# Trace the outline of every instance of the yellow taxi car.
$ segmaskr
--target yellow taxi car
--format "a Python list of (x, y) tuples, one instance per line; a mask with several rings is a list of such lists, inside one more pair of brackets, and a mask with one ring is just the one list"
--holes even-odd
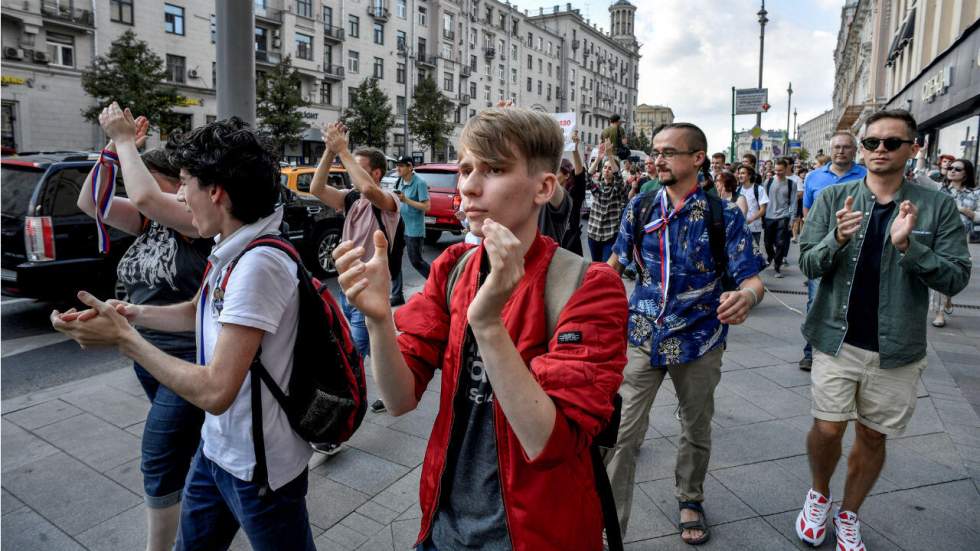
[[(316, 166), (290, 166), (281, 168), (280, 175), (280, 179), (281, 183), (291, 190), (302, 195), (312, 197), (310, 193), (310, 188), (313, 176), (316, 170)], [(338, 189), (350, 189), (351, 187), (349, 176), (345, 168), (341, 165), (335, 163), (330, 169), (328, 184)]]

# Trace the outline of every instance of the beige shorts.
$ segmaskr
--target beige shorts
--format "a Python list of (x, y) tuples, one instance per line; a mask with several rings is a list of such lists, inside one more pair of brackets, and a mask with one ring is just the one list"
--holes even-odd
[(905, 430), (915, 408), (917, 397), (917, 383), (928, 362), (926, 358), (898, 368), (884, 369), (879, 367), (879, 354), (849, 345), (844, 343), (837, 358), (814, 350), (811, 375), (812, 413), (816, 419), (834, 422), (855, 420), (873, 430), (889, 436), (899, 435)]

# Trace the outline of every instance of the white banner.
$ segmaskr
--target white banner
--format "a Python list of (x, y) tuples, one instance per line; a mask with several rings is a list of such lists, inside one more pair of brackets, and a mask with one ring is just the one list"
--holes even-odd
[(564, 151), (569, 152), (574, 150), (574, 145), (571, 140), (572, 131), (576, 129), (576, 113), (572, 112), (567, 113), (552, 113), (552, 116), (556, 119), (564, 134), (565, 146)]

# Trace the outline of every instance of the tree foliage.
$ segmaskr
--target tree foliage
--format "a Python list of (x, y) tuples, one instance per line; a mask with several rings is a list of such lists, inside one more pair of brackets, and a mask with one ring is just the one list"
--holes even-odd
[(299, 74), (292, 66), (291, 57), (287, 55), (262, 79), (256, 81), (256, 112), (260, 128), (269, 132), (277, 151), (282, 154), (286, 146), (299, 143), (303, 132), (307, 126), (299, 109), (308, 106), (301, 93), (301, 80)]
[(342, 122), (349, 128), (349, 141), (352, 146), (368, 146), (386, 150), (388, 145), (388, 132), (394, 126), (395, 118), (388, 97), (380, 88), (376, 79), (367, 77), (353, 92), (349, 104), (342, 117)]
[(651, 145), (649, 138), (645, 134), (644, 130), (640, 129), (638, 134), (634, 132), (631, 132), (629, 141), (631, 149), (639, 150), (648, 153)]
[(453, 102), (439, 91), (436, 82), (428, 76), (416, 86), (414, 93), (414, 103), (408, 114), (408, 121), (409, 129), (419, 143), (426, 149), (436, 151), (444, 147), (456, 124), (450, 118), (453, 108)]
[(128, 30), (112, 43), (106, 55), (96, 57), (90, 66), (82, 72), (81, 81), (84, 91), (96, 101), (96, 105), (82, 111), (82, 117), (98, 125), (98, 117), (102, 110), (114, 101), (130, 109), (135, 116), (144, 115), (154, 125), (158, 125), (170, 115), (172, 108), (182, 101), (175, 88), (164, 84), (167, 74), (165, 63), (144, 41), (138, 40), (133, 32)]

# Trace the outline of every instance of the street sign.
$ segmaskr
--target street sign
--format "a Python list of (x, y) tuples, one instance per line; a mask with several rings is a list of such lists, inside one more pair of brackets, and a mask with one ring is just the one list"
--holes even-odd
[(760, 127), (758, 126), (754, 126), (751, 131), (751, 135), (753, 138), (757, 138), (761, 137), (762, 131)]
[(762, 140), (759, 138), (754, 138), (751, 143), (751, 150), (756, 151), (761, 151), (763, 148)]
[(735, 115), (763, 113), (768, 105), (768, 88), (753, 88), (751, 89), (736, 89), (736, 102)]
[(789, 146), (791, 150), (795, 151), (799, 151), (802, 149), (802, 145), (800, 141), (793, 140), (789, 142)]

